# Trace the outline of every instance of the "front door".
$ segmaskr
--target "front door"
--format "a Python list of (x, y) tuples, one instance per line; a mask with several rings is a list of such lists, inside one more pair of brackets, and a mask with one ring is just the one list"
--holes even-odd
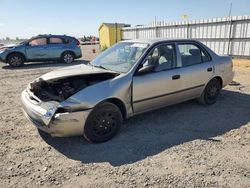
[(180, 93), (178, 92), (181, 88), (180, 71), (177, 67), (177, 62), (175, 46), (174, 44), (160, 44), (150, 51), (148, 55), (144, 61), (141, 67), (146, 66), (150, 64), (154, 64), (155, 68), (150, 72), (142, 74), (139, 74), (140, 70), (134, 75), (133, 80), (133, 109), (135, 114), (154, 109), (165, 106), (174, 102), (180, 100)]
[(26, 55), (28, 60), (34, 60), (47, 59), (48, 57), (48, 51), (47, 38), (43, 37), (44, 38), (37, 38), (32, 40), (27, 44), (26, 51)]

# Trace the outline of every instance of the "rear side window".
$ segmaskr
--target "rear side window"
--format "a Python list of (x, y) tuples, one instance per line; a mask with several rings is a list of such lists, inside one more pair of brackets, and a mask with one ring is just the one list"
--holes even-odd
[(178, 44), (178, 46), (181, 56), (182, 61), (182, 65), (183, 67), (197, 64), (210, 61), (211, 60), (207, 53), (199, 47), (197, 45), (191, 44)]
[(47, 43), (47, 38), (36, 38), (38, 39), (34, 39), (29, 42), (30, 47), (31, 46), (35, 46), (46, 45)]
[(64, 41), (60, 38), (56, 37), (53, 37), (49, 39), (50, 44), (62, 44), (63, 42)]
[(66, 44), (69, 44), (74, 42), (74, 39), (72, 38), (68, 38), (70, 37), (64, 39)]

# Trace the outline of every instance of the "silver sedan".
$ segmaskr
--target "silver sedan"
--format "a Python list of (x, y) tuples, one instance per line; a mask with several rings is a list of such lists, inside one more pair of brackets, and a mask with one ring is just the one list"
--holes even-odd
[(83, 135), (88, 141), (95, 142), (103, 142), (108, 140), (115, 136), (124, 120), (138, 114), (148, 111), (160, 108), (192, 99), (197, 99), (202, 105), (210, 105), (215, 103), (222, 88), (232, 81), (233, 77), (232, 64), (231, 58), (227, 56), (220, 56), (198, 41), (190, 40), (172, 40), (159, 39), (155, 40), (144, 40), (124, 41), (117, 44), (102, 53), (90, 63), (87, 65), (78, 65), (64, 68), (50, 72), (33, 81), (22, 93), (21, 97), (25, 114), (38, 128), (54, 136), (70, 136)]

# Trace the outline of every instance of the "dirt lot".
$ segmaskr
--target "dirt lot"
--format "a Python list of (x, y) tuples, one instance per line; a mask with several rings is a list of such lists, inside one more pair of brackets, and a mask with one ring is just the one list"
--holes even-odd
[[(1, 63), (0, 72), (0, 106), (0, 126), (1, 130), (0, 134), (0, 187), (81, 187), (231, 187), (250, 188), (250, 182), (250, 66), (250, 61), (239, 62), (235, 61), (235, 68), (236, 75), (234, 80), (240, 83), (240, 86), (228, 86), (222, 92), (217, 103), (208, 107), (200, 106), (194, 100), (141, 115), (127, 121), (118, 136), (108, 142), (100, 144), (89, 144), (82, 137), (66, 138), (53, 138), (39, 133), (36, 129), (24, 116), (21, 109), (20, 94), (30, 81), (51, 70), (64, 66), (58, 63), (49, 63), (43, 64), (39, 63), (27, 65), (19, 69), (12, 69)], [(92, 47), (85, 50), (84, 59), (91, 59), (95, 55), (91, 55)], [(87, 62), (82, 60), (74, 64)]]

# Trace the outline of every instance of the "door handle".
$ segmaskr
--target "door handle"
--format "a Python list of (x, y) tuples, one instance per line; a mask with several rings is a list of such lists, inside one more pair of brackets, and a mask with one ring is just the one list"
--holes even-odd
[(172, 80), (175, 80), (180, 79), (180, 75), (174, 75), (173, 77), (172, 75)]
[(209, 68), (207, 68), (207, 72), (210, 72), (214, 69), (211, 67)]

